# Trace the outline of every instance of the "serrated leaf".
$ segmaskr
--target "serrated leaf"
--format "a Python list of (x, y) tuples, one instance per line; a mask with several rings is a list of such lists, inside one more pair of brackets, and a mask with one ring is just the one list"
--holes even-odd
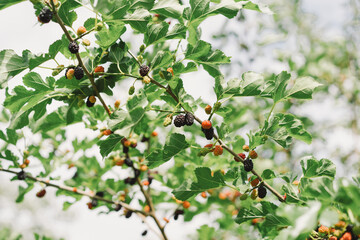
[(61, 18), (65, 25), (72, 27), (73, 22), (77, 19), (77, 15), (75, 11), (72, 11), (78, 7), (82, 6), (81, 5), (78, 1), (72, 0), (66, 0), (66, 1), (62, 3), (58, 11), (58, 14), (60, 18)]
[(249, 208), (241, 208), (235, 220), (236, 223), (240, 224), (247, 221), (252, 219), (265, 217), (268, 214), (274, 214), (276, 210), (278, 207), (274, 204), (270, 202), (264, 201), (261, 202), (253, 205)]
[(22, 55), (22, 56), (17, 55), (13, 50), (4, 50), (0, 52), (0, 89), (1, 89), (7, 86), (7, 81), (11, 80), (10, 79), (29, 67), (29, 51), (24, 51)]
[(316, 82), (313, 78), (309, 77), (304, 77), (296, 79), (294, 85), (290, 89), (286, 91), (285, 96), (285, 98), (289, 98), (306, 99), (310, 99), (312, 98), (312, 94), (315, 88), (322, 85), (320, 83)]
[(220, 171), (216, 171), (212, 177), (211, 170), (212, 169), (205, 167), (200, 167), (195, 169), (195, 173), (197, 180), (197, 182), (187, 182), (183, 184), (172, 192), (177, 199), (181, 200), (185, 200), (191, 197), (192, 196), (209, 189), (217, 188), (225, 185), (224, 177)]
[(126, 23), (131, 25), (132, 28), (142, 33), (145, 33), (147, 29), (147, 25), (151, 16), (149, 12), (144, 9), (138, 9), (133, 12), (133, 13), (125, 15), (121, 20)]
[(285, 92), (287, 85), (287, 84), (290, 79), (291, 75), (288, 73), (284, 71), (275, 77), (275, 87), (272, 93), (272, 97), (275, 103), (281, 100), (285, 97)]
[(189, 147), (189, 145), (186, 141), (184, 135), (176, 133), (172, 133), (168, 138), (165, 144), (163, 149), (157, 149), (155, 150), (146, 157), (148, 164), (149, 167), (152, 168), (159, 166), (164, 163), (168, 161), (174, 156), (183, 150)]
[(165, 37), (168, 31), (169, 26), (170, 25), (165, 22), (160, 22), (162, 23), (153, 24), (149, 24), (148, 26), (148, 30), (145, 34), (144, 39), (144, 43), (148, 46), (158, 41), (159, 41)]
[(184, 7), (181, 5), (180, 5), (178, 0), (161, 0), (163, 1), (158, 1), (153, 7), (151, 10), (153, 12), (161, 15), (167, 17), (178, 19), (181, 17)]
[(100, 154), (104, 157), (105, 157), (109, 154), (115, 149), (116, 150), (120, 150), (121, 142), (121, 140), (125, 137), (115, 134), (111, 134), (107, 139), (100, 141), (99, 142), (100, 150)]
[(304, 129), (304, 126), (301, 121), (291, 114), (287, 114), (277, 113), (272, 119), (268, 127), (266, 128), (265, 133), (267, 135), (283, 147), (286, 148), (291, 144), (293, 137), (309, 144), (311, 143), (312, 139), (311, 135)]
[(335, 166), (330, 160), (326, 159), (317, 160), (313, 158), (312, 158), (305, 160), (301, 160), (301, 164), (303, 173), (305, 178), (314, 178), (318, 177), (325, 176), (332, 178), (334, 178), (336, 173), (336, 168)]
[(158, 51), (155, 56), (152, 60), (151, 63), (151, 67), (153, 70), (159, 68), (168, 66), (171, 63), (172, 59), (172, 55), (167, 50), (166, 52), (162, 51)]
[(19, 194), (16, 200), (16, 203), (19, 203), (23, 201), (25, 196), (25, 194), (26, 194), (33, 189), (34, 185), (35, 184), (26, 183), (28, 184), (27, 187), (23, 188), (25, 187), (19, 186)]
[(105, 27), (104, 26), (100, 32), (99, 30), (95, 36), (97, 40), (97, 45), (98, 43), (100, 47), (106, 48), (110, 46), (115, 43), (126, 30), (126, 28), (122, 22), (120, 21), (116, 21), (112, 22), (108, 22), (109, 28)]
[(0, 3), (0, 10), (4, 9), (11, 6), (19, 3), (24, 1), (26, 0), (2, 0)]

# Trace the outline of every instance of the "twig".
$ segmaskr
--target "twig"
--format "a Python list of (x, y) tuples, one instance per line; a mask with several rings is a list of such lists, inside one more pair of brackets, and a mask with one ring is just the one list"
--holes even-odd
[[(76, 53), (76, 56), (79, 64), (83, 69), (90, 81), (96, 96), (97, 96), (100, 101), (105, 109), (109, 116), (111, 115), (111, 111), (110, 110), (101, 96), (98, 90), (94, 81), (94, 77), (88, 70), (84, 64), (81, 58), (79, 53)], [(54, 15), (56, 19), (58, 24), (59, 24), (66, 36), (70, 42), (73, 42), (74, 40), (71, 36), (66, 28), (64, 23), (58, 14), (55, 6), (53, 2), (51, 0), (51, 6), (48, 7), (52, 7), (53, 15)]]
[[(144, 216), (149, 216), (149, 214), (143, 211), (132, 208), (131, 206), (125, 203), (120, 201), (116, 202), (111, 200), (100, 197), (91, 193), (76, 189), (73, 187), (66, 186), (53, 183), (48, 180), (43, 179), (30, 176), (31, 175), (26, 175), (26, 178), (31, 180), (35, 182), (39, 182), (44, 184), (47, 186), (56, 188), (62, 190), (74, 193), (79, 195), (86, 196), (93, 199), (97, 199), (97, 200), (112, 204), (118, 204), (127, 209), (136, 213), (142, 214)], [(19, 173), (17, 172), (12, 170), (1, 168), (0, 167), (0, 171), (11, 173), (16, 175)]]

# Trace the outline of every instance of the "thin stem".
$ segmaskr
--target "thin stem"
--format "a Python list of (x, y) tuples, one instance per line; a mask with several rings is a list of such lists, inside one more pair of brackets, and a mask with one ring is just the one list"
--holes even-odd
[(161, 112), (176, 113), (185, 113), (185, 111), (179, 111), (165, 110), (161, 109), (149, 108), (149, 110)]
[(128, 49), (127, 52), (132, 56), (135, 61), (136, 59), (136, 63), (137, 62), (139, 66), (141, 66), (141, 62), (137, 59), (133, 53)]
[[(89, 79), (94, 90), (95, 94), (102, 104), (109, 116), (111, 115), (111, 111), (110, 110), (101, 96), (97, 88), (94, 80), (94, 76), (90, 73), (84, 64), (81, 57), (79, 53), (76, 53), (76, 57), (80, 66), (82, 67), (85, 73)], [(51, 2), (53, 13), (58, 23), (62, 29), (69, 41), (71, 42), (75, 41), (73, 39), (67, 30), (61, 18), (60, 18), (52, 1)]]
[(98, 75), (113, 76), (126, 76), (138, 79), (142, 79), (142, 77), (133, 75), (132, 74), (122, 73), (124, 72), (116, 73), (104, 73), (96, 72), (98, 73), (94, 73), (94, 75)]
[[(97, 196), (88, 192), (82, 191), (83, 190), (78, 190), (73, 187), (66, 186), (53, 183), (48, 180), (43, 179), (30, 176), (31, 175), (26, 175), (26, 178), (35, 182), (43, 183), (47, 186), (70, 192), (80, 195), (84, 196), (111, 204), (118, 204), (127, 209), (136, 213), (142, 214), (144, 216), (149, 216), (149, 214), (143, 211), (132, 208), (131, 206), (123, 202), (119, 201), (116, 202), (102, 197)], [(19, 173), (17, 172), (12, 170), (6, 169), (0, 167), (0, 171), (11, 173), (16, 175)]]

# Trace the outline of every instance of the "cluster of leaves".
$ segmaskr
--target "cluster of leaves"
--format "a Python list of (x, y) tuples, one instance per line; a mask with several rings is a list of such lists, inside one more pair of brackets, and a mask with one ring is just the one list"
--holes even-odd
[[(253, 189), (248, 184), (252, 174), (247, 173), (241, 164), (233, 160), (233, 155), (226, 153), (219, 157), (210, 154), (199, 156), (204, 140), (198, 140), (202, 134), (200, 126), (185, 126), (179, 131), (172, 127), (163, 127), (163, 121), (168, 115), (180, 111), (194, 112), (208, 104), (199, 99), (195, 99), (185, 91), (181, 75), (196, 71), (200, 66), (215, 80), (214, 91), (217, 98), (210, 116), (219, 138), (236, 153), (240, 153), (246, 140), (236, 131), (250, 122), (242, 117), (248, 113), (239, 107), (238, 99), (242, 97), (256, 98), (267, 103), (265, 107), (257, 107), (258, 114), (263, 116), (253, 131), (248, 133), (249, 148), (265, 150), (271, 146), (282, 152), (290, 147), (293, 138), (310, 143), (312, 138), (299, 117), (286, 111), (275, 113), (277, 104), (286, 104), (290, 101), (311, 99), (314, 89), (321, 85), (309, 77), (300, 77), (291, 81), (291, 75), (285, 71), (268, 77), (254, 72), (246, 72), (239, 78), (226, 81), (220, 69), (221, 65), (230, 63), (230, 57), (201, 39), (200, 24), (209, 17), (216, 15), (233, 18), (244, 9), (262, 11), (259, 6), (249, 1), (228, 0), (224, 1), (191, 0), (186, 4), (176, 0), (114, 1), (110, 0), (90, 1), (88, 7), (94, 11), (94, 18), (87, 19), (82, 25), (89, 31), (93, 31), (96, 41), (91, 47), (82, 46), (80, 56), (91, 76), (78, 80), (55, 76), (43, 77), (34, 71), (40, 66), (60, 57), (64, 59), (63, 65), (68, 66), (77, 59), (68, 49), (69, 39), (64, 35), (50, 46), (48, 52), (37, 56), (26, 50), (19, 56), (12, 50), (0, 51), (0, 84), (3, 89), (9, 80), (25, 70), (31, 71), (24, 75), (22, 83), (13, 89), (7, 89), (2, 118), (9, 126), (7, 130), (0, 132), (0, 137), (4, 142), (0, 154), (0, 158), (10, 162), (0, 162), (0, 168), (18, 168), (27, 157), (32, 162), (40, 162), (42, 167), (39, 174), (32, 173), (31, 165), (25, 170), (36, 177), (52, 179), (52, 173), (62, 165), (77, 168), (71, 179), (61, 179), (66, 185), (78, 189), (104, 193), (104, 199), (144, 207), (149, 203), (136, 196), (136, 189), (131, 188), (123, 181), (133, 174), (133, 168), (120, 166), (119, 161), (129, 157), (133, 160), (136, 168), (146, 165), (150, 170), (139, 175), (141, 181), (153, 176), (167, 190), (151, 189), (152, 202), (169, 215), (181, 206), (177, 202), (188, 200), (192, 206), (184, 212), (184, 221), (190, 221), (198, 214), (224, 209), (222, 217), (215, 220), (220, 224), (221, 232), (204, 225), (199, 229), (200, 239), (208, 239), (224, 232), (229, 232), (235, 235), (245, 235), (248, 230), (243, 224), (255, 219), (263, 219), (254, 229), (264, 238), (297, 239), (306, 237), (317, 225), (317, 221), (329, 221), (328, 215), (337, 220), (342, 218), (349, 222), (356, 222), (351, 216), (360, 216), (359, 207), (358, 185), (342, 182), (334, 183), (335, 167), (329, 160), (306, 159), (301, 162), (302, 170), (299, 187), (294, 186), (293, 181), (297, 179), (291, 172), (281, 173), (262, 166), (266, 159), (266, 155), (255, 161), (255, 169), (261, 171), (260, 177), (286, 196), (286, 203), (279, 204), (273, 194), (267, 200), (259, 201), (238, 198)], [(110, 118), (99, 103), (90, 108), (83, 105), (84, 98), (96, 93), (92, 80), (99, 94), (113, 96), (115, 87), (131, 79), (140, 80), (139, 69), (140, 64), (149, 65), (152, 80), (166, 87), (162, 88), (153, 83), (136, 85), (136, 91), (121, 108), (111, 107)], [(63, 0), (57, 10), (58, 16), (74, 39), (77, 34), (71, 30), (77, 18), (76, 10), (85, 3), (77, 0)], [(76, 124), (95, 133), (103, 123), (113, 133), (108, 136), (88, 137), (82, 140), (76, 139), (71, 142), (71, 149), (64, 151), (69, 141), (67, 137), (68, 126)], [(16, 154), (14, 149), (18, 148), (20, 140), (29, 140), (20, 133), (24, 127), (41, 137), (41, 141), (30, 141), (23, 156)], [(132, 55), (129, 43), (122, 41), (122, 34), (130, 32), (139, 37), (143, 37), (143, 45)], [(64, 203), (65, 210), (83, 197), (73, 192), (59, 189), (56, 195), (67, 195), (73, 199)], [(26, 194), (36, 187), (31, 179), (25, 179), (27, 186), (20, 186), (17, 202), (21, 202)], [(138, 141), (137, 147), (125, 149), (123, 137)], [(55, 111), (47, 112), (47, 106), (58, 102), (65, 103)], [(44, 1), (33, 1), (36, 15), (45, 5)], [(107, 70), (101, 75), (93, 74), (97, 65), (105, 65)], [(97, 207), (103, 206), (109, 212), (114, 210), (112, 205), (99, 200)], [(1, 9), (21, 1), (6, 1), (0, 5)], [(103, 159), (87, 154), (90, 150), (99, 152)], [(151, 133), (155, 130), (166, 138), (165, 142)], [(179, 45), (187, 47), (183, 54), (178, 55)], [(108, 173), (114, 171), (122, 175), (113, 176)], [(52, 24), (57, 27), (58, 20), (54, 18)], [(206, 193), (206, 200), (197, 195)], [(178, 43), (176, 48), (171, 47), (173, 42)], [(171, 167), (164, 163), (172, 161)], [(176, 197), (175, 202), (170, 192)]]

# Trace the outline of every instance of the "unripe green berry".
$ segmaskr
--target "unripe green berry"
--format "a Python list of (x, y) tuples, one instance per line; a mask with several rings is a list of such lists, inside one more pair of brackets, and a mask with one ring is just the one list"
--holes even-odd
[(97, 31), (101, 31), (104, 26), (103, 23), (100, 22), (96, 24), (95, 29)]
[(240, 200), (246, 200), (248, 196), (248, 194), (243, 194), (240, 196)]
[(214, 105), (213, 111), (216, 112), (221, 106), (221, 102), (216, 102)]
[(165, 119), (163, 123), (164, 128), (165, 127), (171, 125), (172, 121), (172, 115), (168, 115)]
[(134, 86), (131, 86), (128, 91), (129, 96), (130, 95), (134, 94), (135, 88)]

